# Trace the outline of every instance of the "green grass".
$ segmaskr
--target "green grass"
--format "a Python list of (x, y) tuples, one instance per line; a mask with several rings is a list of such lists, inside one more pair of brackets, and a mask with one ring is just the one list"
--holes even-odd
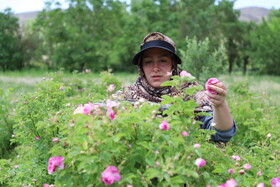
[[(266, 75), (262, 76), (258, 75), (252, 76), (246, 76), (239, 74), (234, 74), (230, 75), (223, 75), (218, 78), (229, 88), (228, 92), (230, 93), (230, 86), (235, 83), (241, 81), (249, 81), (249, 89), (254, 93), (263, 95), (269, 99), (269, 104), (273, 105), (280, 106), (280, 77), (274, 76), (268, 76)], [(6, 72), (0, 74), (0, 88), (4, 90), (11, 88), (13, 89), (14, 97), (15, 98), (19, 97), (23, 94), (34, 90), (34, 86), (44, 79), (42, 78), (47, 76), (47, 72), (37, 71), (25, 71), (21, 72)], [(137, 78), (137, 74), (127, 73), (114, 73), (117, 79), (125, 86), (127, 86), (134, 83)], [(99, 81), (100, 73), (94, 73), (86, 74), (84, 73), (80, 74), (74, 73), (64, 73), (65, 78), (70, 79), (75, 77), (81, 79), (88, 77)]]
[(235, 83), (241, 81), (248, 81), (249, 85), (249, 90), (254, 93), (258, 95), (263, 95), (266, 99), (267, 97), (268, 103), (269, 105), (273, 105), (280, 106), (280, 77), (274, 76), (262, 75), (264, 76), (258, 75), (253, 75), (247, 76), (235, 74), (231, 74), (233, 75), (226, 75), (220, 76), (220, 80), (223, 81), (225, 85), (229, 88), (229, 93), (230, 91), (230, 86)]

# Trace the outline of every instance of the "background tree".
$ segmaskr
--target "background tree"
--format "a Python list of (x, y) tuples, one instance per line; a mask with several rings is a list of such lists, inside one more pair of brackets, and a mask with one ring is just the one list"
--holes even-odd
[(280, 10), (276, 10), (271, 12), (271, 14), (268, 20), (263, 20), (252, 37), (252, 45), (254, 46), (254, 50), (251, 57), (257, 65), (256, 66), (260, 71), (262, 73), (273, 75), (280, 75), (279, 69), (280, 63), (279, 58), (280, 60), (280, 55), (279, 51), (280, 45), (279, 36), (280, 36), (279, 32), (280, 28)]
[[(238, 41), (238, 55), (237, 59), (239, 59), (239, 61), (237, 61), (237, 65), (241, 66), (243, 74), (246, 74), (248, 67), (248, 66), (252, 60), (252, 54), (254, 50), (252, 44), (252, 35), (255, 31), (257, 27), (257, 26), (255, 23), (251, 22), (240, 22), (241, 30), (241, 35), (239, 35), (240, 37)], [(250, 64), (253, 65), (255, 64)]]
[(238, 54), (237, 44), (240, 37), (241, 32), (241, 28), (240, 23), (238, 20), (239, 14), (239, 12), (233, 9), (234, 2), (233, 1), (225, 0), (221, 0), (223, 1), (219, 1), (219, 5), (217, 6), (216, 13), (216, 17), (218, 24), (219, 22), (218, 27), (220, 35), (220, 40), (224, 40), (225, 46), (227, 50), (228, 62), (228, 72), (231, 73), (233, 69), (233, 66)]
[(125, 4), (117, 1), (91, 1), (83, 0), (79, 1), (71, 0), (68, 8), (66, 11), (59, 8), (50, 11), (51, 3), (49, 3), (45, 10), (39, 14), (37, 21), (37, 28), (42, 34), (42, 38), (44, 41), (41, 50), (42, 55), (46, 55), (49, 57), (48, 66), (50, 69), (51, 67), (58, 68), (63, 67), (68, 70), (72, 71), (77, 69), (81, 71), (85, 68), (91, 68), (98, 71), (108, 68), (111, 64), (120, 63), (111, 55), (111, 51), (114, 47), (115, 41), (116, 38), (121, 37), (122, 21), (123, 12), (125, 9)]
[(220, 74), (224, 73), (226, 69), (227, 58), (225, 49), (222, 45), (216, 50), (213, 53), (210, 47), (210, 43), (208, 38), (202, 41), (198, 41), (196, 38), (192, 39), (186, 38), (186, 46), (187, 46), (185, 51), (181, 50), (182, 57), (182, 61), (181, 68), (190, 72), (201, 83), (206, 82), (209, 78), (217, 76)]
[(11, 9), (6, 9), (2, 12), (0, 12), (0, 67), (3, 71), (10, 70), (15, 70), (22, 69), (23, 67), (23, 60), (21, 55), (22, 55), (20, 47), (20, 37), (18, 19), (14, 17), (11, 11)]

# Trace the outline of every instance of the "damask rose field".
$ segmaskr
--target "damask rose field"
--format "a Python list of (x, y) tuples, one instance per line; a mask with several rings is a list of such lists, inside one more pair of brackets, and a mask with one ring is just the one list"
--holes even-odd
[[(227, 143), (218, 143), (209, 141), (215, 130), (204, 130), (199, 128), (200, 122), (194, 120), (196, 115), (193, 111), (197, 104), (192, 100), (183, 103), (184, 94), (192, 94), (199, 90), (207, 90), (204, 84), (190, 88), (177, 97), (171, 97), (165, 96), (161, 104), (153, 104), (141, 101), (133, 103), (114, 99), (114, 93), (124, 86), (130, 84), (129, 80), (133, 80), (136, 75), (130, 74), (123, 75), (106, 72), (95, 74), (88, 69), (80, 73), (69, 74), (61, 72), (30, 76), (23, 73), (14, 74), (7, 72), (0, 76), (0, 131), (0, 186), (56, 186), (118, 186), (122, 187), (155, 186), (199, 186), (224, 187), (271, 186), (275, 187), (280, 185), (280, 139), (279, 96), (275, 93), (279, 91), (280, 83), (279, 77), (227, 75), (216, 77), (216, 80), (226, 83), (228, 91), (227, 102), (238, 127), (236, 135)], [(190, 81), (196, 78), (186, 72), (181, 76), (174, 76), (173, 82), (165, 84), (180, 85), (182, 81)], [(163, 105), (171, 106), (160, 113), (159, 109)], [(272, 85), (271, 89), (267, 89), (267, 82)], [(29, 82), (21, 82), (17, 77)], [(259, 85), (256, 89), (250, 85)]]

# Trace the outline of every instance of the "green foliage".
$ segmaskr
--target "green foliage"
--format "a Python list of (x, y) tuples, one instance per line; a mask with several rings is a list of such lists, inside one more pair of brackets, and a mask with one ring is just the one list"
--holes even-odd
[(263, 73), (273, 75), (280, 75), (280, 74), (277, 67), (279, 67), (280, 62), (279, 61), (280, 56), (279, 55), (278, 49), (280, 45), (279, 39), (280, 19), (280, 15), (276, 15), (279, 14), (280, 10), (274, 10), (275, 13), (272, 12), (269, 20), (267, 21), (263, 20), (261, 24), (252, 35), (252, 41), (254, 48), (254, 50), (251, 57), (256, 63), (255, 67), (259, 68), (260, 72)]
[(212, 77), (216, 77), (220, 74), (224, 73), (226, 69), (226, 57), (225, 50), (222, 45), (218, 50), (216, 50), (213, 52), (211, 51), (209, 43), (209, 39), (207, 38), (203, 41), (199, 41), (198, 42), (196, 38), (190, 39), (191, 38), (186, 38), (186, 49), (180, 51), (182, 55), (182, 60), (183, 62), (181, 66), (182, 69), (186, 69), (188, 71), (201, 82), (205, 82), (208, 79)]
[(11, 139), (13, 129), (12, 128), (13, 121), (10, 115), (8, 114), (12, 111), (8, 111), (10, 110), (9, 104), (10, 106), (9, 100), (10, 102), (10, 97), (12, 90), (13, 89), (9, 89), (5, 91), (1, 89), (0, 90), (0, 132), (1, 132), (0, 137), (0, 157), (1, 157), (6, 153), (8, 152), (11, 147), (10, 142), (10, 137)]
[[(147, 102), (139, 102), (133, 103), (118, 101), (120, 105), (113, 108), (116, 113), (115, 118), (111, 121), (107, 113), (106, 105), (88, 115), (80, 114), (73, 115), (73, 111), (81, 104), (103, 102), (110, 98), (111, 93), (106, 91), (110, 84), (116, 84), (116, 90), (120, 89), (120, 84), (110, 72), (103, 72), (100, 76), (101, 80), (98, 82), (93, 80), (91, 74), (75, 73), (75, 78), (70, 79), (60, 72), (51, 74), (37, 86), (35, 91), (24, 95), (20, 100), (17, 106), (13, 117), (16, 122), (12, 142), (16, 142), (17, 146), (10, 155), (9, 159), (0, 159), (0, 183), (4, 186), (21, 186), (25, 185), (40, 186), (46, 183), (58, 186), (105, 186), (99, 179), (104, 169), (110, 165), (116, 166), (122, 177), (119, 182), (115, 182), (113, 186), (125, 186), (130, 184), (134, 186), (181, 186), (185, 184), (189, 186), (204, 186), (208, 185), (217, 186), (233, 177), (239, 186), (255, 186), (262, 181), (268, 186), (272, 177), (279, 177), (279, 130), (277, 126), (279, 122), (279, 108), (265, 105), (260, 96), (250, 92), (246, 81), (237, 83), (230, 87), (229, 103), (238, 127), (238, 132), (231, 142), (226, 145), (217, 143), (208, 142), (209, 138), (215, 131), (199, 129), (199, 122), (194, 122), (195, 115), (193, 111), (197, 104), (193, 100), (182, 102), (185, 94), (192, 94), (202, 87), (193, 87), (187, 90), (177, 97), (164, 97), (165, 99), (160, 105)], [(64, 170), (58, 169), (51, 175), (47, 174), (48, 159), (53, 156), (63, 156), (65, 166)], [(193, 78), (173, 76), (173, 81), (164, 83), (168, 85), (175, 85), (179, 90), (182, 81), (192, 81)], [(199, 169), (194, 163), (197, 158), (204, 158), (208, 164)], [(169, 123), (170, 131), (161, 131), (159, 125), (163, 120)], [(246, 170), (244, 175), (239, 175), (239, 170), (244, 169), (243, 165), (248, 163), (252, 166), (252, 170)], [(171, 106), (161, 114), (158, 110), (161, 105), (171, 105)], [(237, 155), (241, 156), (241, 161), (234, 161), (231, 155)], [(181, 136), (182, 131), (187, 131), (190, 136)], [(226, 171), (231, 168), (235, 171), (232, 175)], [(196, 143), (200, 144), (201, 148), (193, 148)], [(255, 175), (258, 171), (262, 171), (262, 176)], [(53, 138), (57, 138), (58, 142), (52, 142)], [(78, 78), (85, 75), (83, 81)], [(37, 135), (40, 139), (36, 140)], [(267, 136), (269, 132), (271, 136)]]
[(19, 30), (18, 19), (12, 15), (11, 9), (6, 9), (2, 12), (0, 12), (0, 67), (2, 71), (11, 70), (22, 69), (23, 65), (23, 62), (21, 56), (22, 55), (20, 49), (20, 37)]

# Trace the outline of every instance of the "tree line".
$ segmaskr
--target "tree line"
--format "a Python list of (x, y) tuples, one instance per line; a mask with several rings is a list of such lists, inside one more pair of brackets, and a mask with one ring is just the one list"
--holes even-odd
[(222, 47), (225, 49), (227, 71), (241, 70), (245, 73), (250, 70), (259, 73), (279, 75), (280, 54), (279, 49), (280, 10), (273, 10), (267, 20), (263, 19), (261, 24), (256, 24), (252, 22), (243, 22), (238, 20), (239, 11), (234, 9), (234, 1), (224, 0), (219, 1), (211, 0), (133, 0), (129, 3), (118, 0), (68, 0), (69, 8), (62, 9), (59, 3), (47, 2), (44, 9), (40, 12), (35, 20), (20, 28), (17, 19), (13, 14), (11, 9), (7, 9), (0, 13), (0, 70), (18, 70), (34, 68), (45, 68), (51, 70), (56, 70), (63, 68), (68, 71), (82, 71), (87, 68), (97, 72), (111, 68), (115, 71), (124, 71), (128, 72), (135, 71), (135, 67), (131, 63), (132, 56), (138, 51), (142, 38), (150, 32), (158, 31), (170, 36), (176, 43), (179, 50), (179, 56), (184, 56), (188, 49), (190, 38), (196, 41), (208, 41), (210, 51), (214, 52)]

